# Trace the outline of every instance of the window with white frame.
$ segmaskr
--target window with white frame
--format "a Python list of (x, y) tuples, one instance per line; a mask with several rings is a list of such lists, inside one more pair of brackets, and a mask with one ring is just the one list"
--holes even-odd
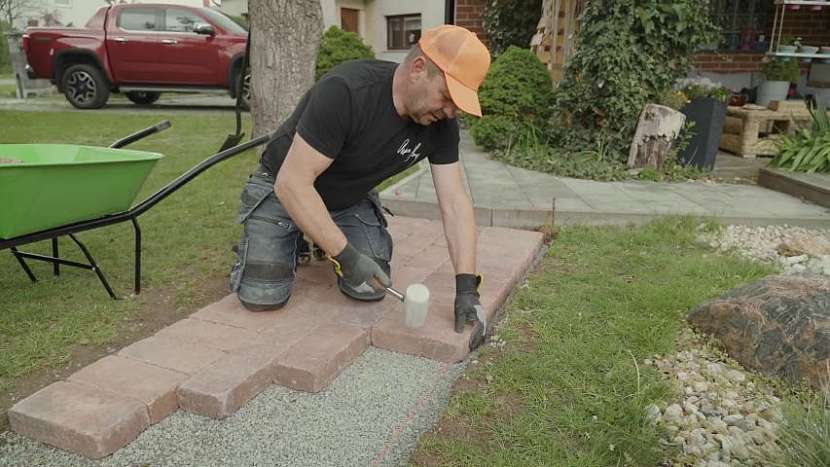
[(387, 46), (388, 50), (407, 50), (420, 39), (421, 33), (421, 14), (412, 14), (406, 15), (391, 16), (387, 17)]

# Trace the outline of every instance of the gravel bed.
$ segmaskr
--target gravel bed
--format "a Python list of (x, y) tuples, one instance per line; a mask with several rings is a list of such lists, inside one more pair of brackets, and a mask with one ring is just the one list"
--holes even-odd
[(751, 226), (729, 225), (719, 232), (700, 234), (700, 239), (718, 251), (735, 251), (746, 257), (765, 262), (779, 264), (784, 274), (817, 274), (830, 275), (830, 229), (811, 229), (786, 225), (778, 226)]
[(406, 463), (421, 433), (432, 428), (446, 405), (452, 383), (464, 369), (464, 364), (448, 365), (426, 359), (370, 348), (327, 389), (317, 394), (299, 392), (280, 386), (272, 386), (227, 419), (218, 421), (180, 411), (146, 430), (133, 442), (113, 455), (100, 461), (92, 461), (10, 433), (0, 436), (0, 466), (84, 467), (153, 467), (320, 466), (391, 466)]
[(657, 368), (677, 391), (678, 399), (648, 406), (646, 412), (648, 419), (666, 429), (670, 436), (664, 443), (679, 447), (681, 452), (677, 465), (690, 465), (696, 467), (761, 466), (775, 454), (778, 424), (783, 420), (780, 399), (759, 387), (747, 377), (747, 373), (736, 363), (723, 354), (708, 346), (689, 329), (681, 335), (682, 350), (670, 356), (657, 356), (644, 360), (645, 365)]
[[(646, 365), (656, 368), (676, 390), (677, 399), (647, 406), (648, 420), (668, 430), (669, 436), (663, 443), (679, 447), (681, 454), (676, 464), (698, 467), (765, 466), (777, 453), (776, 439), (779, 425), (783, 420), (780, 399), (756, 385), (738, 363), (705, 342), (688, 328), (680, 336), (680, 351), (670, 356), (655, 356), (644, 361)], [(778, 265), (784, 274), (830, 274), (830, 231), (790, 226), (752, 226), (730, 225), (716, 232), (699, 234), (699, 239), (719, 252), (733, 251), (749, 259)]]

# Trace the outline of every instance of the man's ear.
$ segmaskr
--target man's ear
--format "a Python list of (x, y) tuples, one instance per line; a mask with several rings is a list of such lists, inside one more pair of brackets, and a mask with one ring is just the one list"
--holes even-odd
[(428, 69), (427, 59), (423, 56), (416, 56), (410, 63), (409, 71), (412, 78), (415, 79), (419, 78), (427, 73)]

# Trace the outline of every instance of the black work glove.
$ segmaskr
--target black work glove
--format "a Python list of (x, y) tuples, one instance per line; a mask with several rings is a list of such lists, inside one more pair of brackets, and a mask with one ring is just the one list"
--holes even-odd
[(486, 335), (487, 326), (483, 308), (480, 303), (478, 288), (481, 282), (481, 276), (470, 274), (456, 274), (455, 322), (455, 332), (462, 333), (467, 321), (472, 321), (475, 323), (472, 337), (470, 343), (470, 351), (476, 348), (483, 342)]
[(360, 252), (350, 244), (347, 244), (343, 251), (331, 259), (335, 264), (335, 271), (337, 275), (341, 277), (346, 284), (354, 288), (366, 283), (372, 286), (374, 278), (384, 286), (387, 287), (391, 286), (391, 282), (388, 276), (383, 270), (378, 263), (366, 255)]

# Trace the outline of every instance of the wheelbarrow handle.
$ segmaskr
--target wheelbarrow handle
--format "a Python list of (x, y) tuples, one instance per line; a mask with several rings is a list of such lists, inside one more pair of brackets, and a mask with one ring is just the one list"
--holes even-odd
[(166, 120), (127, 136), (116, 141), (109, 146), (111, 148), (120, 148), (139, 140), (145, 137), (167, 129), (171, 127), (171, 121)]
[(257, 146), (264, 144), (270, 139), (270, 135), (266, 134), (257, 138), (222, 151), (206, 159), (183, 174), (126, 212), (132, 217), (136, 217), (144, 212), (171, 194), (212, 166), (220, 162)]

